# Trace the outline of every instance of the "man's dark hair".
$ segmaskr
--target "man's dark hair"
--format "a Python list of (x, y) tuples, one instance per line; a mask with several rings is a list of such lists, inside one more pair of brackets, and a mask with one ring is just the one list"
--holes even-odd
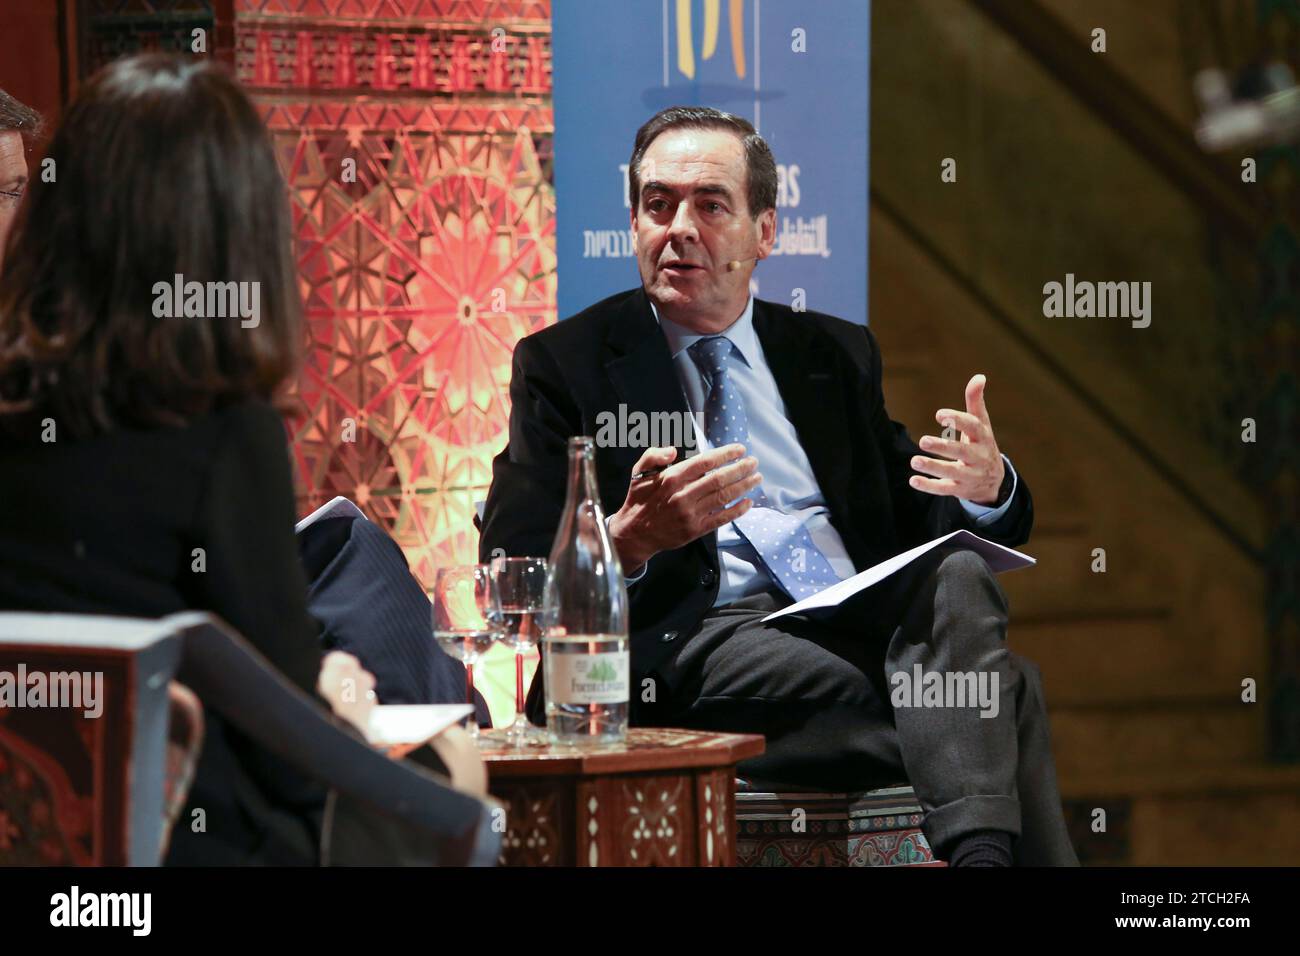
[[(301, 343), (301, 310), (287, 190), (268, 134), (253, 103), (226, 70), (209, 60), (149, 53), (112, 62), (84, 86), (52, 136), (47, 155), (57, 163), (57, 186), (34, 178), (15, 220), (0, 268), (0, 431), (28, 439), (44, 415), (56, 419), (61, 436), (84, 437), (127, 427), (182, 425), (215, 409), (252, 398), (279, 401), (282, 387), (296, 370)], [(239, 317), (155, 317), (155, 283), (172, 282), (175, 275), (201, 283), (259, 282), (259, 324), (244, 328)]]
[(650, 144), (662, 133), (671, 129), (726, 130), (741, 138), (746, 160), (747, 179), (746, 198), (751, 218), (757, 219), (760, 213), (776, 206), (777, 190), (777, 170), (770, 148), (749, 122), (742, 117), (709, 107), (673, 106), (662, 110), (641, 126), (637, 133), (629, 168), (630, 202), (634, 210), (638, 208), (641, 188), (639, 165)]
[(26, 143), (30, 144), (40, 132), (41, 118), (39, 113), (19, 101), (0, 88), (0, 132), (16, 131), (20, 133)]

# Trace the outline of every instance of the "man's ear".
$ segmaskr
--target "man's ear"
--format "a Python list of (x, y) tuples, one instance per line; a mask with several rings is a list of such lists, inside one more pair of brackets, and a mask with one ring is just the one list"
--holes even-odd
[(776, 227), (776, 208), (769, 208), (760, 214), (755, 224), (757, 236), (758, 252), (758, 258), (763, 259), (770, 255), (775, 243)]

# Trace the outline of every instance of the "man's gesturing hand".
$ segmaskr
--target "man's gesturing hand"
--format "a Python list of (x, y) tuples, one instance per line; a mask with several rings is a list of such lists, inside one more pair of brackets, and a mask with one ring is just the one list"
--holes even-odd
[(939, 409), (935, 419), (945, 427), (956, 427), (961, 433), (960, 442), (927, 435), (923, 436), (918, 443), (922, 449), (953, 460), (915, 455), (911, 460), (912, 468), (935, 478), (928, 478), (915, 475), (908, 480), (911, 487), (934, 495), (950, 495), (983, 505), (994, 505), (1006, 470), (994, 436), (984, 398), (987, 379), (983, 374), (975, 374), (968, 383), (965, 391), (966, 413), (950, 409)]
[(752, 506), (752, 499), (745, 498), (730, 507), (724, 507), (762, 483), (755, 457), (745, 457), (745, 446), (733, 443), (675, 463), (676, 448), (648, 448), (635, 465), (633, 474), (668, 465), (662, 472), (632, 481), (624, 505), (609, 519), (610, 532), (626, 574), (633, 575), (657, 552), (678, 548), (740, 517)]

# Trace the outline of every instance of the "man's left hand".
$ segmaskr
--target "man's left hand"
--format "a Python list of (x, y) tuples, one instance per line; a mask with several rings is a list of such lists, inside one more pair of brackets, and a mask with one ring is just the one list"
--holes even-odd
[(980, 505), (991, 506), (996, 503), (1005, 472), (1005, 465), (995, 439), (984, 398), (987, 379), (983, 374), (975, 374), (968, 383), (965, 392), (966, 412), (943, 408), (936, 412), (936, 420), (945, 428), (956, 428), (960, 433), (960, 442), (928, 435), (922, 436), (918, 444), (924, 450), (947, 458), (915, 456), (911, 459), (911, 468), (933, 478), (914, 475), (908, 480), (912, 488), (936, 495), (951, 495)]

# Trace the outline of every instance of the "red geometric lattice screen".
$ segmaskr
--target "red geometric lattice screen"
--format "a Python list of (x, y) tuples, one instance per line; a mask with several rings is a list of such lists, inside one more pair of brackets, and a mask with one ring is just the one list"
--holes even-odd
[(309, 343), (298, 388), (303, 417), (292, 426), (302, 514), (340, 493), (354, 500), (401, 544), (417, 577), (427, 584), (438, 564), (475, 561), (474, 503), (487, 495), (491, 458), (505, 445), (511, 352), (519, 337), (555, 322), (554, 192), (548, 180), (553, 128), (550, 94), (550, 3), (525, 0), (235, 0), (235, 62), (240, 80), (254, 96), (272, 133), (291, 192)]

